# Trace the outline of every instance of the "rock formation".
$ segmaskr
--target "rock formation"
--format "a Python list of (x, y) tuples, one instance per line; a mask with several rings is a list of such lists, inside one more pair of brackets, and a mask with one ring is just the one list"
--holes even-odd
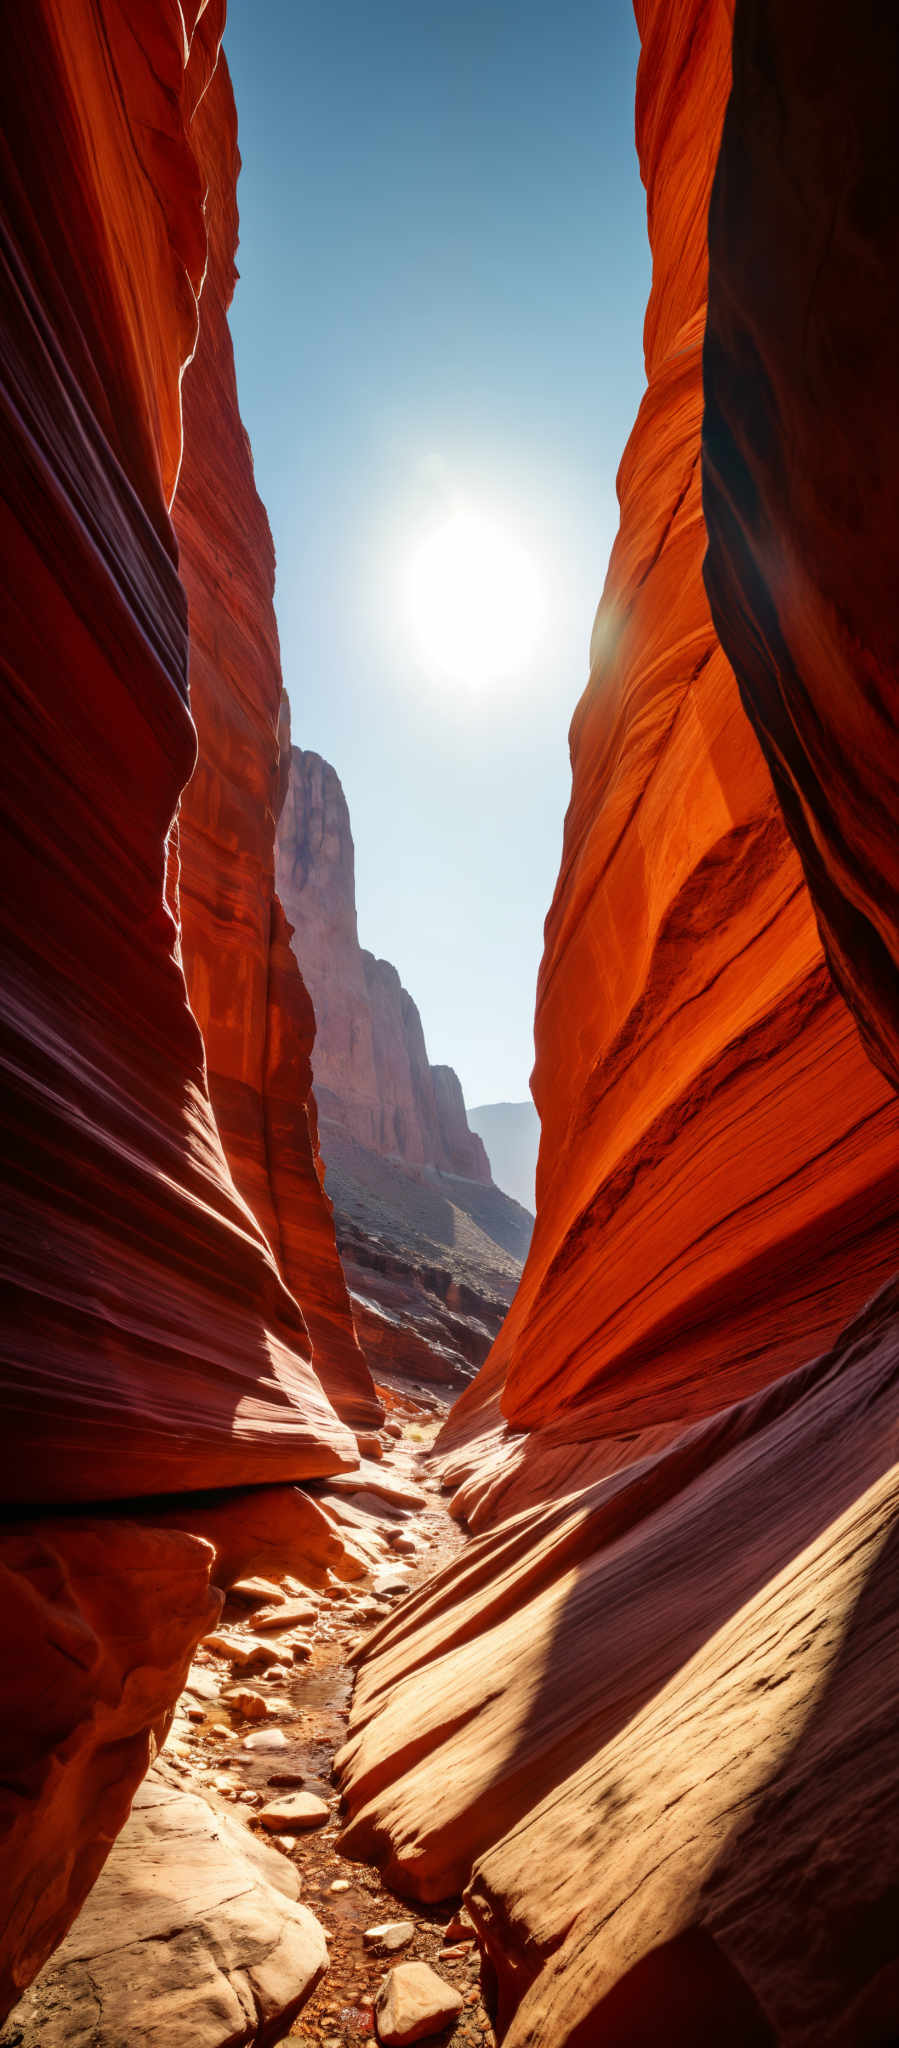
[[(5, 2012), (70, 1922), (126, 1817), (132, 1792), (165, 1735), (193, 1648), (217, 1616), (227, 1567), (214, 1533), (245, 1516), (246, 1488), (326, 1474), (355, 1464), (356, 1446), (314, 1372), (306, 1324), (256, 1215), (234, 1184), (210, 1098), (204, 1042), (188, 1001), (178, 944), (178, 848), (169, 828), (198, 751), (188, 696), (188, 611), (168, 509), (182, 460), (181, 379), (194, 347), (211, 230), (215, 287), (234, 211), (216, 212), (236, 167), (227, 81), (215, 72), (224, 6), (162, 9), (152, 0), (42, 0), (3, 19), (2, 110), (4, 316), (0, 376), (4, 476), (3, 541), (9, 588), (5, 635), (2, 977), (7, 1316), (0, 1399), (4, 1502), (23, 1518), (4, 1535), (3, 1579), (11, 1661), (3, 1695), (3, 1791), (0, 1803), (0, 2008)], [(268, 890), (263, 917), (262, 1012), (266, 1114), (273, 1141), (286, 1145), (285, 1073), (308, 1060), (309, 1006), (287, 1052), (296, 989)], [(223, 680), (239, 695), (240, 619), (223, 600), (198, 633), (198, 672), (219, 634)], [(258, 718), (242, 761), (253, 803), (277, 768), (274, 742)], [(318, 1257), (328, 1232), (308, 1199), (309, 1133), (305, 1126), (306, 1221), (284, 1223), (281, 1258), (292, 1228)], [(235, 713), (224, 688), (203, 705), (210, 754)], [(230, 885), (208, 853), (209, 923), (225, 917)], [(229, 788), (239, 818), (221, 829), (237, 870), (246, 856), (247, 814)], [(331, 1281), (305, 1291), (310, 1323), (346, 1322), (345, 1306), (320, 1307)], [(214, 108), (220, 117), (221, 173), (203, 207)], [(220, 332), (211, 319), (209, 378), (221, 373)], [(256, 1204), (259, 1194), (229, 1126), (238, 1171)], [(340, 1570), (344, 1544), (312, 1504)], [(230, 907), (240, 915), (247, 877), (231, 874)], [(349, 1339), (334, 1372), (335, 1390), (349, 1371)], [(216, 1077), (236, 1070), (216, 1049)], [(263, 552), (256, 603), (271, 569)]]
[(824, 960), (816, 916), (766, 765), (711, 619), (701, 573), (706, 541), (699, 484), (708, 199), (730, 75), (730, 19), (725, 5), (647, 0), (637, 9), (643, 38), (637, 97), (637, 140), (648, 197), (654, 275), (644, 330), (648, 387), (619, 471), (621, 522), (592, 639), (593, 674), (571, 724), (572, 793), (538, 989), (533, 1090), (542, 1128), (535, 1232), (523, 1280), (475, 1400), (500, 1400), (508, 1423), (540, 1428), (577, 1409), (582, 1435), (682, 1422), (747, 1393), (821, 1349), (895, 1267), (898, 1112), (892, 1091), (867, 1058)]
[(468, 1111), (471, 1127), (482, 1139), (488, 1154), (492, 1176), (499, 1186), (533, 1214), (535, 1204), (535, 1181), (540, 1129), (534, 1103), (529, 1099), (523, 1102), (500, 1102), (476, 1106)]
[(184, 377), (184, 452), (173, 511), (189, 608), (191, 709), (198, 735), (198, 763), (181, 799), (177, 829), (182, 954), (191, 1006), (202, 1031), (212, 1105), (236, 1184), (264, 1231), (283, 1278), (299, 1303), (312, 1341), (315, 1367), (338, 1412), (354, 1429), (374, 1429), (383, 1416), (356, 1335), (317, 1157), (310, 1056), (315, 1026), (311, 1003), (288, 945), (287, 927), (274, 888), (274, 838), (289, 756), (289, 717), (284, 718), (277, 629), (273, 607), (274, 553), (268, 521), (254, 485), (252, 457), (240, 416), (227, 311), (236, 274), (238, 153), (234, 101), (224, 59), (220, 61), (192, 125), (192, 146), (207, 188), (208, 251), (197, 351)]
[(361, 949), (358, 938), (353, 844), (348, 808), (337, 774), (318, 755), (292, 747), (288, 788), (277, 836), (277, 878), (297, 960), (314, 1002), (316, 1033), (312, 1057), (328, 1191), (334, 1201), (338, 1243), (351, 1294), (356, 1326), (370, 1362), (378, 1372), (418, 1383), (461, 1384), (484, 1359), (502, 1323), (517, 1284), (530, 1235), (530, 1219), (492, 1183), (485, 1147), (468, 1125), (460, 1082), (451, 1068), (429, 1064), (420, 1015), (393, 965)]
[[(450, 1417), (445, 1465), (482, 1534), (363, 1648), (350, 1740), (341, 1759), (349, 1853), (375, 1858), (402, 1891), (432, 1900), (465, 1887), (505, 2048), (619, 2048), (725, 2039), (754, 2048), (875, 2048), (899, 2032), (896, 1950), (899, 1631), (896, 1457), (899, 1315), (896, 1269), (896, 1107), (882, 1077), (895, 1071), (895, 859), (889, 822), (896, 778), (895, 581), (884, 543), (893, 506), (895, 231), (891, 180), (899, 48), (888, 12), (863, 5), (852, 18), (769, 0), (639, 0), (638, 137), (655, 266), (646, 330), (648, 390), (620, 472), (621, 525), (594, 634), (594, 671), (572, 727), (573, 793), (539, 989), (535, 1094), (542, 1122), (536, 1231), (522, 1286), (487, 1365)], [(701, 576), (706, 537), (699, 492), (707, 219), (734, 29), (734, 87), (712, 208), (705, 470), (713, 628)], [(879, 1064), (868, 1061), (829, 964)]]
[(327, 1159), (327, 1130), (330, 1124), (368, 1149), (413, 1167), (432, 1166), (452, 1175), (490, 1183), (490, 1167), (481, 1141), (469, 1130), (461, 1088), (453, 1069), (429, 1065), (419, 1011), (391, 963), (376, 958), (359, 946), (356, 915), (354, 850), (347, 804), (336, 771), (316, 754), (292, 748), (287, 796), (277, 832), (277, 874), (279, 893), (293, 930), (293, 947), (314, 1004), (316, 1020), (313, 1071)]

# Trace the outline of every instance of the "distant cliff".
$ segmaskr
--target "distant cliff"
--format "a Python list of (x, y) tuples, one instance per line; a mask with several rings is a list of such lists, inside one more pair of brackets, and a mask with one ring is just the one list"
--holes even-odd
[(492, 1174), (497, 1184), (532, 1214), (535, 1210), (535, 1181), (540, 1132), (539, 1119), (533, 1102), (529, 1099), (521, 1102), (500, 1102), (481, 1105), (468, 1111), (471, 1128), (482, 1138), (487, 1151)]
[(329, 1126), (383, 1157), (414, 1167), (432, 1166), (453, 1175), (489, 1185), (491, 1168), (481, 1140), (469, 1129), (460, 1083), (452, 1068), (430, 1065), (419, 1012), (393, 965), (360, 948), (357, 928), (353, 840), (347, 803), (336, 771), (317, 754), (293, 747), (288, 787), (277, 836), (276, 871), (280, 898), (294, 930), (293, 947), (314, 1004), (316, 1019), (313, 1071), (326, 1160)]

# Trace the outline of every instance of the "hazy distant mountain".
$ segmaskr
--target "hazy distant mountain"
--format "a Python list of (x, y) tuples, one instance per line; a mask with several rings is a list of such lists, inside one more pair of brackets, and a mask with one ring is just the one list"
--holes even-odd
[(468, 1110), (469, 1127), (483, 1139), (490, 1160), (493, 1179), (499, 1187), (533, 1213), (535, 1209), (535, 1176), (540, 1130), (539, 1120), (533, 1102), (528, 1100), (518, 1103), (503, 1102), (483, 1105)]

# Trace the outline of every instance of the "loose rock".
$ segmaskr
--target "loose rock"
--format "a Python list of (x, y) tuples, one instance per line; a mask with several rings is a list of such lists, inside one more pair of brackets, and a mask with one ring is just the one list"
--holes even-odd
[(379, 2038), (386, 2048), (403, 2048), (409, 2044), (430, 2038), (455, 2021), (463, 2006), (463, 1997), (426, 1963), (416, 1961), (398, 1965), (391, 1970), (376, 1994), (375, 2011)]
[(416, 1932), (415, 1923), (408, 1920), (402, 1920), (395, 1922), (382, 1923), (363, 1931), (363, 1941), (365, 1946), (377, 1951), (389, 1953), (399, 1952), (410, 1944)]
[(258, 1817), (264, 1826), (272, 1832), (292, 1831), (298, 1832), (324, 1825), (330, 1817), (329, 1809), (326, 1803), (316, 1795), (300, 1792), (272, 1801), (261, 1809)]

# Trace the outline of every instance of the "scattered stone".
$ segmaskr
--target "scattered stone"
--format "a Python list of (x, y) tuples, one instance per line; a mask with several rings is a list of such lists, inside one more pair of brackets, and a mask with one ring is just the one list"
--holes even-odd
[(233, 1712), (248, 1720), (261, 1720), (266, 1718), (272, 1710), (269, 1702), (259, 1693), (251, 1689), (237, 1686), (226, 1689), (222, 1696)]
[(302, 1831), (323, 1826), (331, 1816), (326, 1803), (317, 1796), (306, 1792), (300, 1792), (270, 1802), (260, 1810), (259, 1818), (265, 1827), (272, 1832), (293, 1831)]
[(380, 1952), (395, 1953), (408, 1946), (413, 1939), (416, 1931), (415, 1923), (407, 1919), (394, 1922), (382, 1923), (363, 1931), (363, 1943), (367, 1947)]
[(268, 1785), (273, 1788), (298, 1788), (304, 1784), (306, 1774), (298, 1769), (288, 1769), (271, 1774), (268, 1778)]
[(265, 1754), (282, 1752), (288, 1750), (290, 1746), (287, 1735), (279, 1728), (257, 1729), (243, 1739), (240, 1746), (242, 1751)]
[(463, 1996), (443, 1979), (426, 1963), (415, 1961), (395, 1965), (379, 1988), (374, 2002), (379, 2038), (386, 2048), (403, 2048), (409, 2044), (430, 2038), (455, 2021), (463, 2007)]
[(384, 1458), (384, 1446), (379, 1435), (371, 1434), (356, 1434), (356, 1440), (360, 1454), (364, 1457), (372, 1457), (379, 1461)]
[(467, 1909), (463, 1903), (454, 1913), (444, 1932), (444, 1941), (448, 1942), (458, 1940), (464, 1936), (473, 1938), (475, 1933), (474, 1924)]
[(407, 1576), (398, 1572), (394, 1572), (373, 1580), (372, 1593), (376, 1599), (393, 1599), (409, 1591), (409, 1582)]
[(466, 1958), (473, 1945), (469, 1940), (443, 1947), (440, 1953), (440, 1960), (444, 1962)]
[(202, 1723), (205, 1719), (205, 1709), (200, 1706), (190, 1706), (186, 1709), (187, 1719), (193, 1723)]
[(205, 1639), (207, 1647), (217, 1655), (223, 1657), (240, 1670), (262, 1669), (278, 1661), (278, 1655), (271, 1645), (259, 1640), (251, 1635), (237, 1636), (221, 1631)]
[(260, 1632), (287, 1630), (314, 1622), (318, 1612), (317, 1607), (308, 1601), (290, 1601), (276, 1607), (260, 1611), (254, 1617), (254, 1628)]
[(278, 1585), (261, 1577), (250, 1577), (236, 1581), (228, 1590), (227, 1597), (249, 1607), (267, 1606), (276, 1604), (284, 1600), (285, 1596)]
[(339, 1878), (332, 1881), (329, 1888), (332, 1893), (343, 1893), (348, 1892), (351, 1888), (350, 1880)]

